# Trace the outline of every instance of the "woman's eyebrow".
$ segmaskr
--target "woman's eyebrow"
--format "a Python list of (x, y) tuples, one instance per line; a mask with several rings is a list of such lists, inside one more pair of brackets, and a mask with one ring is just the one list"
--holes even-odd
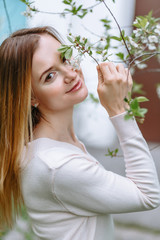
[(39, 80), (40, 82), (44, 74), (53, 69), (54, 66), (49, 67), (47, 70), (45, 70), (40, 76)]

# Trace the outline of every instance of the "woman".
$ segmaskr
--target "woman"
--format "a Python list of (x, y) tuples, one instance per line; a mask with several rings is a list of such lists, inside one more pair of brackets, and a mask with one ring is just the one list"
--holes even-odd
[(127, 82), (127, 70), (120, 64), (115, 67), (113, 63), (102, 63), (97, 67), (98, 75), (98, 92), (101, 103), (107, 111), (117, 132), (124, 155), (124, 159), (126, 167), (126, 178), (104, 169), (97, 160), (90, 155), (75, 135), (73, 127), (72, 116), (74, 105), (84, 100), (88, 94), (81, 69), (74, 69), (61, 58), (60, 54), (57, 50), (60, 46), (62, 41), (58, 33), (52, 27), (43, 27), (20, 30), (16, 32), (3, 42), (0, 48), (0, 137), (0, 201), (1, 223), (12, 226), (14, 218), (12, 214), (13, 208), (16, 217), (20, 205), (23, 199), (32, 222), (33, 231), (39, 239), (48, 240), (110, 240), (114, 239), (112, 218), (109, 214), (148, 210), (158, 207), (160, 200), (159, 184), (154, 164), (146, 143), (139, 130), (135, 120), (124, 121), (125, 109), (123, 98), (127, 95), (127, 91), (131, 91), (132, 81), (130, 74)]

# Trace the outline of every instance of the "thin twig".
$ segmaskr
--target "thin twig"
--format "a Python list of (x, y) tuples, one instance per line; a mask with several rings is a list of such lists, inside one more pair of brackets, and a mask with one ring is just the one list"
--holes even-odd
[(3, 0), (4, 7), (7, 19), (8, 23), (9, 30), (10, 34), (12, 33), (12, 29), (10, 19), (7, 8), (5, 0)]
[(155, 52), (151, 53), (144, 53), (138, 56), (133, 59), (132, 60), (129, 64), (131, 66), (133, 62), (139, 58), (144, 56), (147, 55), (152, 55), (150, 57), (146, 58), (140, 62), (139, 63), (143, 62), (158, 54), (160, 54), (160, 52)]
[(87, 54), (98, 64), (96, 65), (99, 65), (98, 61), (95, 59), (97, 58), (95, 58), (91, 55)]
[[(40, 13), (49, 14), (60, 15), (64, 15), (72, 13), (68, 11), (64, 12), (50, 12), (46, 11), (36, 10)], [(98, 5), (102, 3), (100, 2), (97, 3), (87, 8), (84, 8), (87, 10), (92, 9)]]
[(100, 37), (98, 38), (102, 38), (103, 37), (99, 35), (94, 32), (93, 32), (85, 26), (86, 25), (81, 24), (84, 29), (95, 36)]
[(120, 32), (121, 37), (126, 48), (129, 55), (132, 61), (132, 54), (130, 52), (125, 40), (123, 36), (121, 28), (117, 20), (110, 9), (107, 5), (104, 0), (100, 0), (104, 3), (105, 6), (108, 10), (115, 21)]

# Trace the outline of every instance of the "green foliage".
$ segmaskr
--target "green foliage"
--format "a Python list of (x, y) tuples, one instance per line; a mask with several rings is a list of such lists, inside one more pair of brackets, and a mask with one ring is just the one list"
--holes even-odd
[(99, 99), (94, 96), (94, 94), (90, 93), (89, 92), (89, 96), (92, 101), (93, 102), (97, 104), (98, 102), (99, 104)]
[(63, 0), (63, 3), (67, 5), (68, 5), (69, 8), (65, 8), (64, 11), (71, 13), (73, 15), (75, 15), (79, 17), (79, 18), (83, 18), (87, 13), (92, 11), (91, 9), (83, 8), (83, 5), (82, 4), (77, 6), (76, 1), (70, 0)]
[(116, 54), (123, 62), (124, 60), (124, 53), (120, 52)]
[(100, 20), (103, 24), (103, 25), (106, 30), (110, 30), (111, 28), (110, 23), (111, 25), (111, 21), (107, 19), (100, 19)]
[(111, 158), (116, 157), (119, 150), (117, 147), (115, 150), (110, 150), (108, 147), (108, 153), (104, 155), (106, 156), (110, 156)]
[(71, 44), (72, 45), (61, 45), (60, 49), (59, 47), (58, 50), (60, 53), (61, 51), (61, 55), (62, 59), (64, 56), (66, 59), (70, 59), (72, 56), (73, 52), (73, 48), (74, 48), (78, 51), (78, 55), (79, 53), (81, 57), (83, 55), (86, 53), (90, 56), (92, 56), (92, 52), (91, 48), (92, 46), (88, 44), (88, 39), (84, 37), (82, 37), (79, 35), (74, 37), (72, 34), (68, 34), (70, 35), (67, 37)]
[(143, 84), (135, 83), (137, 82), (133, 81), (132, 93), (145, 94), (145, 92), (141, 89), (143, 88)]
[[(116, 55), (121, 62), (128, 64), (128, 67), (143, 69), (143, 68), (147, 67), (146, 61), (154, 56), (160, 55), (160, 18), (156, 18), (152, 16), (152, 10), (147, 15), (143, 16), (137, 16), (133, 24), (134, 28), (133, 32), (131, 36), (126, 36), (125, 31), (121, 29), (118, 23), (104, 0), (95, 0), (100, 3), (104, 3), (105, 6), (108, 12), (109, 11), (113, 18), (116, 23), (119, 30), (119, 36), (111, 36), (109, 32), (111, 28), (110, 24), (111, 22), (106, 18), (101, 19), (100, 22), (103, 23), (104, 30), (104, 36), (100, 37), (96, 43), (90, 43), (86, 37), (69, 35), (68, 39), (70, 43), (69, 45), (63, 45), (57, 50), (61, 52), (61, 57), (70, 60), (73, 54), (73, 49), (76, 49), (78, 52), (76, 57), (79, 56), (81, 57), (87, 54), (98, 63), (98, 59), (94, 56), (102, 57), (102, 61), (110, 61), (108, 51), (108, 49), (115, 46), (111, 46), (111, 40), (117, 41), (121, 44), (126, 47), (128, 53), (127, 57), (124, 53), (117, 51)], [(128, 100), (126, 97), (125, 101), (129, 104), (129, 109), (125, 118), (126, 119), (136, 116), (136, 119), (142, 122), (147, 109), (139, 107), (141, 100), (142, 102), (147, 101), (146, 98), (141, 98), (143, 97), (132, 99), (129, 96)], [(64, 10), (64, 14), (67, 13), (83, 18), (87, 14), (92, 11), (96, 4), (90, 7), (86, 8), (81, 4), (78, 4), (78, 1), (74, 0), (61, 0), (67, 6)], [(35, 3), (27, 0), (20, 0), (25, 3), (30, 11), (36, 12), (38, 10), (30, 5)], [(138, 84), (134, 83), (133, 88), (133, 92), (143, 93), (142, 88), (142, 84)], [(91, 99), (94, 100), (94, 96), (90, 95)], [(158, 89), (158, 95), (160, 91)], [(115, 0), (110, 1), (115, 2)]]
[(135, 117), (138, 122), (143, 123), (144, 121), (145, 114), (146, 114), (148, 110), (145, 108), (141, 108), (139, 104), (140, 103), (144, 102), (149, 101), (146, 97), (142, 96), (136, 97), (133, 99), (131, 97), (131, 93), (129, 93), (128, 96), (128, 98), (125, 98), (124, 101), (128, 103), (129, 107), (129, 109), (126, 109), (127, 113), (125, 116), (125, 120), (131, 119), (131, 118)]
[(33, 6), (34, 7), (30, 6), (34, 3), (34, 1), (26, 0), (19, 0), (22, 2), (25, 4), (26, 4), (27, 8), (27, 10), (24, 14), (25, 16), (30, 17), (32, 16), (32, 12), (37, 13), (35, 12), (39, 12), (38, 9)]

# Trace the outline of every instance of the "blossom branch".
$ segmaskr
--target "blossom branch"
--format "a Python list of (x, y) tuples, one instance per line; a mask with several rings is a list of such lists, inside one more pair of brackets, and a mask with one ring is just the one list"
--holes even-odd
[(112, 12), (105, 2), (104, 0), (100, 0), (104, 3), (105, 6), (108, 10), (115, 21), (119, 30), (121, 38), (122, 38), (123, 42), (130, 57), (131, 60), (133, 58), (131, 53), (130, 52), (130, 51), (127, 45), (123, 35), (122, 32), (121, 28), (117, 20)]
[[(44, 14), (49, 14), (58, 15), (62, 15), (71, 14), (71, 12), (70, 11), (58, 12), (53, 12), (43, 11), (36, 9), (36, 13), (37, 12)], [(85, 8), (85, 10), (89, 10), (94, 8), (98, 5), (102, 3), (100, 2), (97, 3), (89, 7)]]

